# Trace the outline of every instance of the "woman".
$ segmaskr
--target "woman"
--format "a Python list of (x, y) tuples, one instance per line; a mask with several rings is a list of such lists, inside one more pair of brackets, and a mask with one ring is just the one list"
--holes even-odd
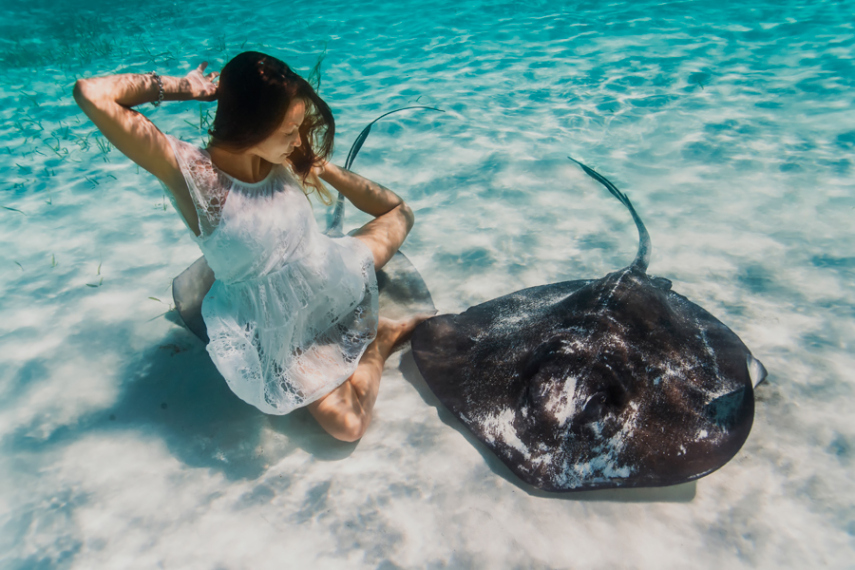
[[(395, 254), (414, 224), (413, 212), (394, 192), (328, 162), (335, 130), (331, 111), (310, 85), (280, 60), (257, 52), (245, 52), (232, 59), (220, 73), (205, 74), (206, 62), (182, 78), (129, 74), (78, 80), (73, 91), (76, 102), (117, 149), (158, 178), (168, 190), (176, 210), (193, 233), (217, 279), (203, 303), (202, 314), (211, 340), (206, 349), (236, 395), (267, 413), (283, 414), (304, 405), (332, 437), (351, 442), (362, 437), (370, 421), (384, 364), (395, 346), (406, 338), (423, 316), (400, 322), (377, 317), (376, 272)], [(219, 102), (208, 148), (201, 149), (164, 134), (132, 107), (143, 103), (191, 99)], [(319, 179), (323, 179), (374, 219), (349, 237), (332, 239), (320, 233), (306, 195), (314, 190), (327, 203), (330, 195)]]

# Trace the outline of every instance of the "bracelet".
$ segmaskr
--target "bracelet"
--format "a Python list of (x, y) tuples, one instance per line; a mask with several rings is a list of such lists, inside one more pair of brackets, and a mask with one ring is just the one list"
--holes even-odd
[(151, 71), (148, 75), (152, 76), (158, 85), (158, 97), (156, 101), (152, 101), (152, 105), (156, 107), (160, 105), (164, 98), (164, 94), (163, 83), (160, 75), (153, 71)]

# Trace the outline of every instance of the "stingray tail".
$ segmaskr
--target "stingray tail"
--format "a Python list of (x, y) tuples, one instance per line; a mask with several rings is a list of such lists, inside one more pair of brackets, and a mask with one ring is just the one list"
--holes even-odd
[[(406, 110), (415, 109), (426, 109), (441, 112), (445, 112), (441, 109), (427, 106), (409, 106), (388, 112), (378, 117), (370, 123), (362, 130), (353, 143), (348, 153), (344, 166), (348, 171), (351, 167), (369, 134), (373, 125), (380, 120), (389, 115)], [(339, 193), (332, 213), (328, 220), (327, 235), (334, 237), (343, 235), (343, 226), (345, 201), (343, 196)]]
[(615, 187), (610, 181), (595, 171), (584, 164), (568, 156), (569, 159), (579, 165), (585, 173), (600, 183), (628, 209), (632, 216), (637, 228), (639, 236), (639, 248), (635, 259), (631, 265), (639, 267), (642, 271), (646, 271), (649, 264), (652, 246), (649, 234), (640, 218), (626, 195)]

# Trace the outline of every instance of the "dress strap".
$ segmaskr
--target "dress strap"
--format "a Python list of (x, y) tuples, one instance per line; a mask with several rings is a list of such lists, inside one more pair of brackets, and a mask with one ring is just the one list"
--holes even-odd
[(223, 208), (231, 185), (229, 181), (215, 172), (209, 155), (202, 149), (169, 135), (165, 135), (173, 150), (180, 169), (184, 177), (198, 216), (200, 237), (208, 237), (220, 223)]

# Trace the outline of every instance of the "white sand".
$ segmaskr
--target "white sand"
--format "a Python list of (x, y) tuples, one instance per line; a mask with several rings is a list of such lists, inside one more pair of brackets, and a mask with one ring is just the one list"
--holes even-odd
[[(498, 5), (491, 2), (365, 6), (341, 2), (305, 6), (277, 3), (230, 10), (206, 2), (151, 3), (131, 9), (117, 3), (86, 3), (89, 12), (42, 2), (13, 2), (0, 40), (3, 191), (0, 216), (0, 566), (6, 568), (782, 568), (851, 567), (855, 549), (853, 384), (855, 321), (852, 151), (855, 141), (852, 5), (846, 2), (727, 5), (631, 3), (557, 8), (550, 2)], [(626, 210), (569, 164), (568, 154), (596, 168), (629, 194), (653, 235), (651, 270), (730, 326), (766, 365), (771, 377), (758, 391), (754, 429), (742, 451), (721, 470), (692, 484), (666, 489), (532, 496), (489, 454), (471, 443), (429, 393), (407, 353), (388, 362), (372, 426), (359, 445), (335, 443), (302, 410), (285, 417), (266, 417), (232, 396), (199, 342), (168, 315), (171, 280), (200, 254), (155, 181), (114, 150), (102, 157), (90, 124), (70, 98), (74, 78), (116, 72), (184, 73), (205, 58), (216, 68), (242, 49), (268, 50), (306, 74), (327, 42), (321, 92), (337, 112), (339, 163), (358, 130), (383, 111), (414, 103), (441, 106), (447, 113), (398, 115), (375, 127), (354, 169), (400, 192), (416, 210), (417, 225), (403, 249), (423, 274), (441, 311), (451, 313), (522, 287), (573, 278), (597, 277), (630, 262), (637, 244)], [(163, 131), (201, 142), (198, 102), (140, 107)], [(350, 227), (365, 219), (350, 211)]]

